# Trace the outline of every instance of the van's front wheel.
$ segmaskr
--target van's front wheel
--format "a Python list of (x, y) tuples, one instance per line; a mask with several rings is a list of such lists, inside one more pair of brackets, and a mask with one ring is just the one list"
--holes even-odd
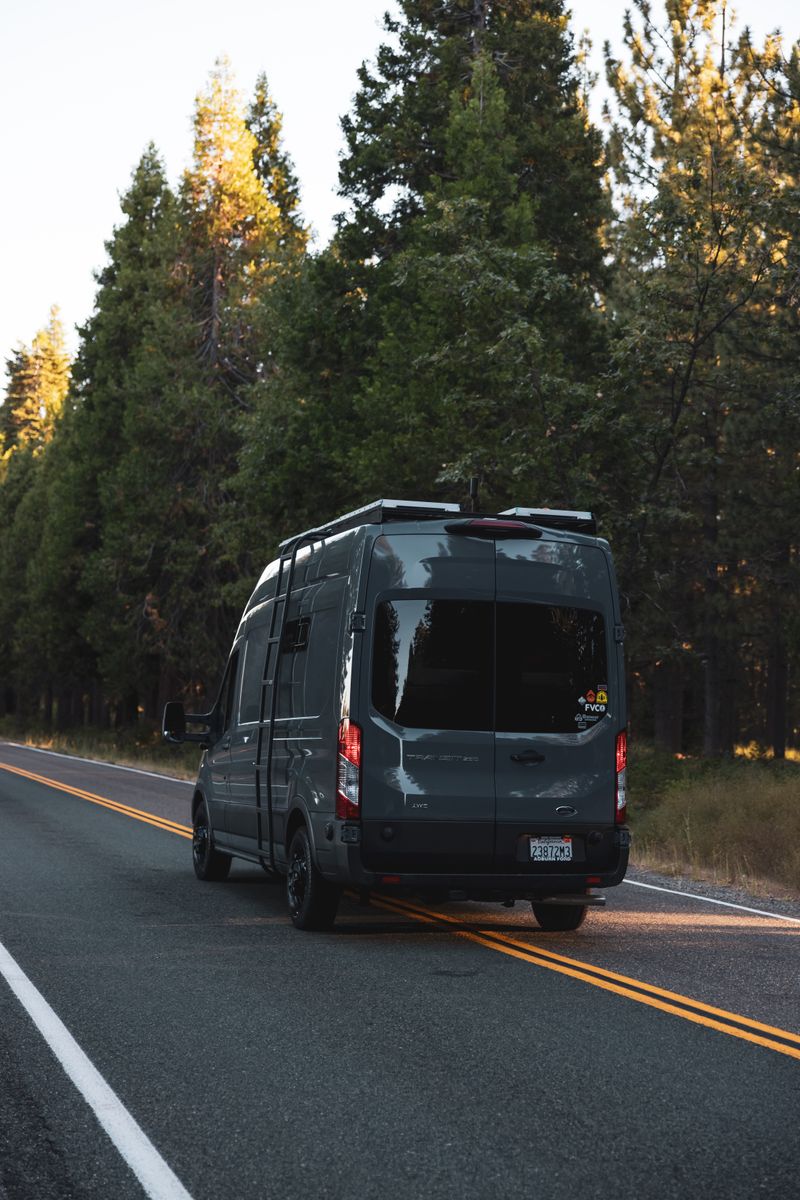
[(314, 864), (307, 830), (302, 826), (295, 832), (290, 845), (287, 878), (287, 898), (291, 919), (296, 928), (307, 930), (322, 930), (331, 928), (335, 919), (341, 893), (341, 888), (326, 881)]
[(532, 908), (535, 919), (542, 930), (550, 932), (573, 931), (580, 927), (584, 921), (588, 910), (586, 905), (566, 905), (560, 906), (541, 904), (532, 901)]

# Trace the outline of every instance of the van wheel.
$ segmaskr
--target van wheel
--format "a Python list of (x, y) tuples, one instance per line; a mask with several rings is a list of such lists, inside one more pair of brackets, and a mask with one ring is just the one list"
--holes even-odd
[(214, 848), (213, 839), (206, 802), (202, 801), (198, 806), (193, 822), (192, 855), (194, 870), (198, 878), (204, 881), (221, 881), (227, 878), (231, 864), (231, 856), (221, 853)]
[(334, 923), (341, 893), (341, 888), (326, 881), (313, 862), (309, 837), (305, 826), (296, 830), (290, 845), (287, 878), (287, 899), (291, 918), (295, 927), (304, 930), (328, 930)]
[(575, 930), (581, 926), (586, 917), (588, 909), (587, 905), (568, 905), (560, 906), (541, 904), (532, 901), (532, 908), (535, 919), (542, 930), (550, 932), (571, 931)]

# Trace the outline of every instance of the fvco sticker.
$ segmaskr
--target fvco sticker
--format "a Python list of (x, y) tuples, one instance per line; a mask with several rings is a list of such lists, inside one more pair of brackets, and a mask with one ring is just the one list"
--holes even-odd
[(582, 710), (575, 719), (582, 728), (585, 723), (595, 721), (607, 711), (608, 697), (607, 685), (599, 684), (597, 690), (591, 689), (579, 697), (578, 703)]

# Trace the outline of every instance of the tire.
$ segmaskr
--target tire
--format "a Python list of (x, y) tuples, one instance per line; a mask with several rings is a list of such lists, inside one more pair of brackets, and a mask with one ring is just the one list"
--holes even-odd
[(533, 914), (538, 924), (543, 931), (552, 932), (574, 931), (582, 925), (587, 915), (588, 905), (565, 905), (561, 906), (541, 904), (531, 901)]
[(206, 802), (202, 800), (197, 808), (193, 822), (192, 852), (193, 868), (198, 879), (205, 881), (221, 881), (227, 878), (231, 864), (231, 856), (221, 853), (214, 848), (212, 830), (210, 824)]
[(287, 887), (287, 901), (292, 922), (296, 928), (304, 930), (329, 930), (334, 922), (341, 894), (341, 888), (326, 881), (314, 865), (308, 833), (304, 826), (295, 831), (290, 844), (286, 881)]

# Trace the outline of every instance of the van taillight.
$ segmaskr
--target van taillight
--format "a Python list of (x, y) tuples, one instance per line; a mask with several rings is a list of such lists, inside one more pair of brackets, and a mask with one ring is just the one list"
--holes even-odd
[(346, 718), (340, 722), (338, 740), (336, 811), (337, 817), (346, 820), (360, 819), (361, 729), (357, 724)]
[(627, 810), (626, 787), (627, 745), (627, 731), (623, 730), (617, 734), (616, 743), (616, 789), (615, 822), (621, 824), (625, 822)]

